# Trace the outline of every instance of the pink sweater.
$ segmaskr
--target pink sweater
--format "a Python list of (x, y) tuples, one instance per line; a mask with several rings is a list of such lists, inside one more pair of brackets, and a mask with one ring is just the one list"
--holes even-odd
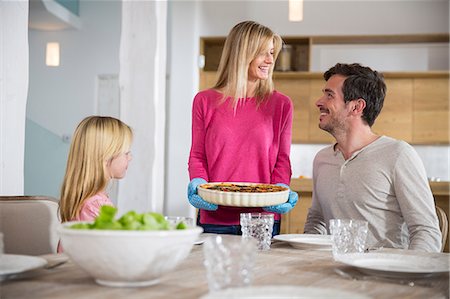
[(81, 208), (79, 215), (72, 221), (93, 221), (98, 215), (100, 211), (101, 206), (106, 205), (114, 206), (113, 205), (113, 204), (105, 192), (100, 192), (95, 195), (85, 200)]
[[(189, 160), (189, 169), (190, 179), (197, 178), (202, 178), (209, 182), (234, 182), (283, 183), (289, 185), (291, 176), (290, 153), (293, 107), (291, 100), (287, 96), (275, 91), (266, 102), (257, 107), (255, 99), (251, 98), (239, 103), (235, 114), (231, 104), (231, 100), (227, 99), (223, 104), (219, 104), (222, 94), (212, 89), (198, 92), (194, 99), (192, 117), (192, 145)], [(261, 212), (262, 208), (246, 208), (219, 206), (217, 211), (200, 210), (200, 222), (204, 224), (238, 225), (241, 212)], [(275, 214), (275, 219), (279, 220), (281, 215)]]
[[(105, 192), (99, 192), (99, 193), (85, 200), (80, 211), (80, 214), (75, 218), (70, 221), (94, 221), (98, 215), (100, 211), (101, 206), (106, 205), (114, 206), (113, 204)], [(57, 252), (59, 253), (64, 252), (60, 242), (58, 243)]]

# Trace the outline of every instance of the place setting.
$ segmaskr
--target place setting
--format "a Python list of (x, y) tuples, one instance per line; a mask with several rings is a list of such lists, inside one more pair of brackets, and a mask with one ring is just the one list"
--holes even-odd
[(332, 243), (330, 235), (310, 234), (282, 234), (280, 235), (276, 235), (273, 239), (281, 242), (286, 243), (297, 249), (307, 250), (311, 250), (332, 251)]
[(39, 270), (50, 270), (60, 266), (64, 264), (68, 261), (68, 257), (64, 254), (52, 255), (36, 256), (13, 254), (2, 254), (0, 257), (0, 281), (10, 280), (18, 278), (29, 277), (37, 274)]
[(34, 256), (21, 255), (13, 254), (2, 254), (0, 257), (0, 281), (7, 280), (5, 279), (10, 279), (22, 273), (33, 270), (37, 269), (42, 268), (47, 265), (47, 261), (43, 258)]
[(338, 266), (334, 270), (338, 275), (344, 278), (354, 280), (370, 280), (401, 284), (412, 286), (418, 285), (428, 287), (437, 287), (440, 283), (444, 287), (449, 286), (445, 283), (448, 282), (450, 268), (449, 264), (450, 258), (450, 254), (440, 253), (428, 253), (417, 251), (389, 248), (383, 248), (368, 250), (366, 244), (368, 229), (367, 221), (347, 219), (331, 219), (330, 224), (333, 257)]

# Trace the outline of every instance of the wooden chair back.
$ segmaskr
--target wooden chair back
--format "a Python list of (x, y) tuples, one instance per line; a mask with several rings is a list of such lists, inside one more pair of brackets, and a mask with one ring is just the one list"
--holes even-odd
[(441, 251), (444, 251), (444, 247), (445, 247), (448, 236), (448, 232), (449, 224), (447, 215), (443, 209), (437, 206), (436, 207), (436, 211), (439, 222), (440, 229), (442, 234), (442, 247)]

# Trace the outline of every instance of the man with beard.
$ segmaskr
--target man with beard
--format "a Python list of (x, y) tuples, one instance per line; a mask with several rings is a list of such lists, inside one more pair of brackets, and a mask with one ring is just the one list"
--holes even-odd
[(321, 150), (316, 156), (313, 163), (313, 193), (312, 206), (309, 210), (305, 227), (305, 233), (320, 234), (329, 234), (329, 219), (356, 219), (368, 221), (369, 229), (367, 247), (378, 246), (419, 250), (431, 252), (439, 252), (441, 248), (441, 234), (436, 214), (434, 201), (423, 164), (414, 149), (406, 142), (375, 134), (371, 128), (382, 108), (386, 92), (386, 86), (382, 75), (376, 71), (358, 64), (337, 64), (324, 73), (325, 85), (322, 96), (317, 100), (316, 105), (320, 111), (319, 127), (328, 132), (336, 139), (336, 143)]

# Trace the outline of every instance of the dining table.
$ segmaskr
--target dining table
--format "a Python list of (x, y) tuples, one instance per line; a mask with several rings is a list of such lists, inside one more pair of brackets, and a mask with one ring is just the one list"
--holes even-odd
[[(355, 270), (347, 265), (334, 261), (331, 251), (327, 250), (301, 249), (295, 248), (286, 242), (274, 240), (269, 250), (256, 252), (253, 281), (249, 287), (254, 290), (266, 288), (271, 285), (275, 289), (283, 287), (292, 287), (292, 290), (306, 288), (328, 290), (330, 294), (344, 292), (360, 295), (366, 298), (449, 298), (449, 273), (424, 278), (412, 279), (396, 279), (367, 275)], [(40, 256), (47, 260), (49, 266), (22, 273), (13, 277), (7, 278), (0, 282), (0, 299), (41, 298), (63, 298), (67, 299), (82, 298), (94, 299), (99, 298), (200, 298), (207, 295), (213, 295), (209, 291), (204, 261), (203, 245), (194, 245), (188, 256), (173, 270), (160, 277), (159, 284), (143, 287), (109, 287), (100, 285), (77, 265), (63, 254), (52, 254)], [(275, 294), (267, 294), (264, 298), (277, 298)], [(433, 256), (433, 253), (419, 253), (425, 256)], [(408, 254), (408, 250), (402, 250), (402, 254)], [(434, 253), (442, 258), (442, 253)], [(292, 294), (292, 298), (296, 298), (296, 294)], [(335, 298), (340, 296), (330, 296)]]

